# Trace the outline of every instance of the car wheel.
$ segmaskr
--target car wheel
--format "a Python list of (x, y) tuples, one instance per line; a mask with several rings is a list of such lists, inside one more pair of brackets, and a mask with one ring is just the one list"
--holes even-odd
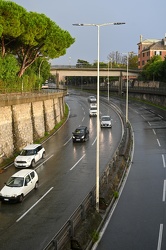
[(34, 169), (35, 166), (35, 162), (36, 161), (32, 160), (31, 165)]
[(43, 152), (42, 157), (44, 159), (46, 155), (45, 152)]
[(39, 182), (36, 182), (35, 185), (34, 189), (38, 189), (39, 185)]
[(19, 203), (21, 203), (22, 202), (24, 197), (22, 193), (19, 197)]

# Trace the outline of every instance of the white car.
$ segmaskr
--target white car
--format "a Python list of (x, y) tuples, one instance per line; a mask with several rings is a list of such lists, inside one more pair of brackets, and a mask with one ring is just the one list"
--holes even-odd
[(90, 117), (95, 116), (97, 116), (97, 106), (92, 106), (94, 107), (90, 107), (89, 111), (89, 115)]
[(92, 103), (96, 103), (97, 101), (95, 96), (89, 96), (88, 99), (89, 102)]
[(40, 160), (40, 159), (45, 157), (45, 150), (41, 144), (29, 144), (31, 145), (27, 145), (15, 159), (14, 162), (15, 167), (20, 168), (27, 168), (31, 166), (31, 167), (35, 167), (36, 162)]
[(90, 108), (95, 107), (97, 107), (97, 103), (90, 103)]
[(100, 123), (101, 127), (112, 127), (111, 118), (110, 116), (106, 115), (102, 116), (101, 115)]
[(39, 188), (38, 187), (38, 181), (39, 183), (37, 172), (31, 169), (23, 169), (13, 174), (5, 184), (5, 186), (1, 189), (0, 194), (0, 200), (4, 202), (8, 202), (13, 201), (18, 202), (22, 202), (23, 199), (31, 190)]

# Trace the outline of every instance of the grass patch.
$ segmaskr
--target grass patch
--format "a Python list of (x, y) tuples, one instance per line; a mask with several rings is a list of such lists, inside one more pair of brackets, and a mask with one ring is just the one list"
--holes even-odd
[(119, 195), (118, 191), (115, 191), (114, 193), (114, 197), (116, 200), (119, 196)]

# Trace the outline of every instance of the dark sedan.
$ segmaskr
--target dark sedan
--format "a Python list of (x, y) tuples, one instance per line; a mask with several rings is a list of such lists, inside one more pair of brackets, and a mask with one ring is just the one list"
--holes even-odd
[(89, 131), (87, 127), (85, 126), (81, 126), (77, 128), (76, 129), (73, 133), (73, 134), (72, 138), (73, 142), (78, 142), (76, 141), (80, 142), (87, 141), (89, 138)]

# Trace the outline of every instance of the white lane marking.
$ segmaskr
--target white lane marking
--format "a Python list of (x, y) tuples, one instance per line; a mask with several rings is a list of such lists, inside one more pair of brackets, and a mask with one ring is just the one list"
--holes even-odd
[(14, 164), (12, 163), (7, 166), (3, 168), (5, 169), (5, 170), (12, 166)]
[(82, 120), (82, 123), (84, 121), (85, 117), (85, 115)]
[(165, 158), (163, 154), (162, 155), (163, 167), (165, 168), (166, 167)]
[(163, 118), (163, 116), (159, 115), (158, 115), (162, 120)]
[(162, 201), (165, 202), (166, 190), (166, 180), (164, 180), (163, 189), (163, 196)]
[(38, 201), (31, 207), (20, 217), (15, 221), (18, 222), (29, 212), (43, 199), (53, 188), (52, 186)]
[(142, 118), (146, 120), (146, 119), (142, 114), (141, 116)]
[(79, 162), (84, 158), (86, 154), (84, 154), (74, 165), (71, 169), (70, 167), (70, 171), (74, 169)]
[(161, 250), (162, 237), (163, 233), (163, 224), (160, 224), (159, 235), (158, 239), (158, 243), (157, 250)]
[(67, 140), (69, 141), (67, 141), (62, 145), (65, 146), (72, 138), (72, 137)]
[(149, 126), (151, 126), (151, 124), (152, 123), (148, 122)]
[(96, 137), (92, 144), (92, 147), (94, 145), (97, 139), (97, 137)]
[(156, 133), (154, 129), (152, 129), (152, 130), (154, 134), (155, 136), (156, 134)]
[(161, 146), (159, 139), (157, 139), (157, 141), (160, 148)]
[(55, 155), (51, 154), (53, 155), (50, 156), (44, 161), (35, 168), (36, 171), (41, 165), (42, 165)]

